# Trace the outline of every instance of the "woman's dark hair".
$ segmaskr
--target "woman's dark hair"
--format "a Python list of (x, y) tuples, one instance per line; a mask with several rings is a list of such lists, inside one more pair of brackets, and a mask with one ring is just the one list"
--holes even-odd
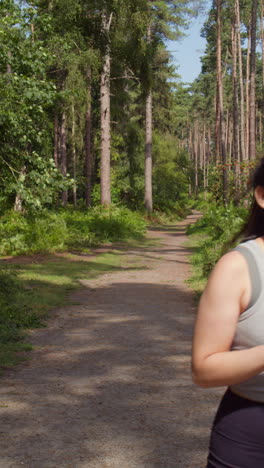
[[(240, 233), (243, 237), (243, 240), (247, 240), (251, 238), (256, 238), (264, 235), (264, 209), (259, 206), (254, 197), (247, 222)], [(255, 170), (252, 179), (252, 185), (254, 190), (258, 186), (264, 187), (264, 158), (262, 158), (259, 164)]]

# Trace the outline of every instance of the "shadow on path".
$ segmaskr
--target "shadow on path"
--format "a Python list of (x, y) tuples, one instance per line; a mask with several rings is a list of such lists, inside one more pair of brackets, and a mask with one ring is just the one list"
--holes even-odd
[[(183, 283), (187, 270), (180, 272), (176, 260), (167, 272), (166, 256), (170, 250), (165, 247), (165, 258), (153, 271), (113, 273), (102, 278), (84, 283), (86, 288), (74, 295), (79, 304), (58, 311), (58, 315), (48, 328), (33, 333), (32, 341), (37, 347), (32, 360), (20, 366), (18, 370), (10, 372), (2, 379), (0, 408), (2, 425), (0, 468), (16, 468), (22, 465), (31, 468), (204, 468), (210, 425), (220, 391), (201, 390), (192, 385), (190, 370), (190, 358), (194, 311), (193, 294)], [(175, 281), (172, 285), (160, 283), (164, 281)], [(183, 259), (187, 252), (182, 252)], [(176, 248), (175, 256), (179, 255)]]

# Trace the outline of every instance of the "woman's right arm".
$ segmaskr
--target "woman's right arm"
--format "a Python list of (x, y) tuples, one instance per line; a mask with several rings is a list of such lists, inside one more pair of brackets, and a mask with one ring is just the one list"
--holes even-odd
[(200, 300), (194, 334), (192, 360), (193, 379), (196, 384), (203, 387), (229, 386), (246, 380), (264, 371), (264, 345), (254, 347), (246, 350), (230, 351), (238, 320), (245, 301), (245, 296), (250, 291), (250, 281), (245, 258), (238, 252), (232, 251), (222, 257), (217, 264), (211, 274), (204, 292)]

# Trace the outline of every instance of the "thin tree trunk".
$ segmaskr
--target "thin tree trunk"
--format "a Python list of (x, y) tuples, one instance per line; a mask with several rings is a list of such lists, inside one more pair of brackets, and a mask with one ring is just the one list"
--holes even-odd
[[(262, 57), (262, 104), (263, 102), (261, 112), (262, 125), (263, 127), (264, 117), (264, 29), (263, 25), (264, 19), (264, 9), (263, 0), (262, 0), (261, 5), (261, 14), (260, 23), (261, 37)], [(261, 144), (263, 143), (261, 139)]]
[[(21, 212), (23, 211), (23, 200), (21, 195), (22, 194), (18, 192), (16, 195), (14, 205), (14, 211)], [(19, 174), (19, 178), (17, 178), (21, 181), (24, 180), (26, 173), (26, 166), (23, 166)]]
[(75, 137), (75, 111), (74, 104), (72, 104), (72, 152), (73, 175), (73, 181), (74, 179), (73, 188), (73, 201), (74, 207), (77, 207), (77, 160), (76, 156)]
[(147, 96), (146, 101), (146, 131), (145, 154), (145, 207), (148, 212), (152, 212), (153, 207), (152, 200), (152, 94), (150, 90)]
[(217, 0), (217, 87), (219, 99), (220, 128), (220, 150), (221, 160), (223, 167), (223, 200), (226, 205), (227, 199), (228, 183), (226, 165), (226, 156), (225, 133), (224, 113), (223, 98), (223, 94), (222, 71), (222, 57), (221, 42), (222, 44), (221, 36), (222, 32), (221, 17), (221, 0)]
[(255, 159), (256, 155), (256, 105), (255, 100), (256, 76), (256, 32), (257, 14), (258, 0), (252, 0), (251, 21), (251, 38), (250, 61), (250, 72), (249, 95), (249, 160)]
[[(239, 126), (238, 103), (238, 94), (237, 71), (237, 43), (236, 24), (235, 17), (232, 26), (232, 75), (233, 97), (233, 145), (232, 166), (235, 173), (235, 186), (238, 190), (239, 182), (239, 172), (238, 174), (240, 156), (239, 158)], [(236, 194), (239, 195), (236, 190)]]
[(58, 115), (56, 112), (54, 119), (54, 162), (56, 167), (58, 168), (59, 166), (59, 128)]
[[(66, 136), (66, 117), (65, 110), (62, 114), (61, 120), (60, 135), (60, 147), (61, 167), (61, 171), (62, 175), (66, 177), (67, 173), (67, 157)], [(68, 192), (69, 191), (65, 190), (62, 193), (62, 205), (66, 207), (68, 200)]]
[(260, 110), (259, 113), (259, 144), (262, 145), (263, 141), (263, 127), (262, 114)]
[(229, 135), (230, 122), (230, 118), (229, 111), (227, 108), (226, 117), (225, 134), (225, 144), (227, 148)]
[(246, 146), (245, 144), (246, 152), (246, 160), (250, 159), (249, 158), (249, 92), (250, 72), (250, 59), (251, 39), (251, 23), (248, 28), (248, 47), (247, 52), (246, 73), (246, 118), (245, 116), (246, 124)]
[(110, 168), (110, 153), (111, 137), (110, 114), (110, 74), (111, 70), (110, 51), (110, 43), (109, 34), (112, 18), (112, 14), (108, 17), (105, 11), (102, 15), (102, 29), (108, 40), (108, 44), (106, 46), (106, 50), (103, 59), (103, 66), (101, 74), (101, 87), (100, 91), (101, 99), (101, 205), (111, 205), (111, 191)]
[(85, 198), (87, 207), (91, 206), (92, 179), (92, 147), (91, 143), (92, 121), (91, 95), (91, 78), (89, 73), (88, 79), (89, 79), (87, 100), (88, 99), (86, 112), (85, 119), (85, 169), (86, 187)]
[(239, 0), (235, 0), (235, 6), (236, 28), (237, 49), (238, 53), (239, 71), (240, 95), (240, 145), (241, 155), (240, 160), (245, 160), (246, 158), (245, 132), (245, 116), (244, 101), (245, 99), (244, 94), (243, 71), (242, 52), (240, 27), (241, 29), (240, 20), (240, 11)]
[(193, 144), (194, 150), (194, 159), (195, 165), (194, 163), (195, 169), (195, 195), (197, 198), (198, 194), (199, 179), (198, 175), (199, 159), (199, 154), (198, 135), (198, 122), (199, 121), (195, 120), (194, 127), (194, 146)]
[(216, 153), (215, 159), (216, 163), (219, 163), (220, 159), (220, 114), (219, 97), (219, 93), (218, 86), (216, 90), (215, 109), (215, 155)]
[[(153, 207), (152, 194), (152, 92), (149, 88), (146, 100), (146, 129), (145, 152), (145, 207), (148, 212), (152, 212)], [(151, 25), (149, 22), (147, 33), (147, 40), (148, 44), (151, 43)]]
[(203, 138), (202, 142), (203, 156), (203, 181), (204, 195), (204, 199), (206, 199), (206, 133), (205, 120), (203, 123)]

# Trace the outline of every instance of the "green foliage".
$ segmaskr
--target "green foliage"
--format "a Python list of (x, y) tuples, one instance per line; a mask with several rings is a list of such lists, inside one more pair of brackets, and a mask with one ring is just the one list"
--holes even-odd
[(189, 164), (186, 153), (179, 149), (178, 144), (178, 139), (169, 134), (164, 135), (160, 134), (154, 134), (154, 144), (153, 157), (154, 161), (153, 176), (153, 192), (154, 206), (161, 211), (170, 212), (179, 208), (182, 195), (188, 191), (188, 166)]
[(241, 161), (240, 163), (236, 161), (233, 165), (231, 163), (210, 165), (208, 172), (208, 188), (212, 200), (217, 203), (218, 201), (222, 199), (223, 189), (223, 171), (227, 171), (228, 185), (228, 199), (233, 200), (238, 204), (242, 205), (246, 202), (251, 201), (250, 187), (252, 174), (257, 164), (257, 160)]
[(0, 218), (0, 255), (14, 255), (39, 252), (52, 252), (64, 248), (68, 234), (66, 225), (62, 218), (53, 213), (43, 212), (41, 216), (25, 216), (22, 214), (11, 211)]
[(139, 214), (124, 207), (116, 207), (106, 208), (99, 206), (85, 212), (64, 211), (63, 215), (68, 229), (69, 236), (67, 242), (69, 246), (89, 246), (101, 243), (118, 241), (130, 238), (136, 238), (140, 237), (144, 234), (146, 226), (143, 217)]
[(67, 247), (88, 247), (106, 242), (113, 242), (130, 238), (137, 238), (144, 235), (145, 229), (145, 222), (142, 215), (123, 207), (112, 207), (107, 209), (100, 206), (86, 211), (61, 210), (57, 213), (44, 211), (39, 215), (25, 215), (11, 211), (0, 218), (0, 255), (8, 255), (31, 254), (39, 252), (44, 253), (59, 251), (67, 249)]
[(217, 261), (225, 252), (227, 250), (233, 247), (232, 240), (241, 230), (246, 220), (247, 214), (247, 210), (244, 208), (238, 208), (231, 204), (227, 207), (210, 204), (204, 215), (193, 225), (190, 225), (187, 231), (188, 235), (201, 235), (201, 239), (198, 244), (197, 249), (193, 257), (193, 263), (200, 266), (201, 277), (207, 277)]

